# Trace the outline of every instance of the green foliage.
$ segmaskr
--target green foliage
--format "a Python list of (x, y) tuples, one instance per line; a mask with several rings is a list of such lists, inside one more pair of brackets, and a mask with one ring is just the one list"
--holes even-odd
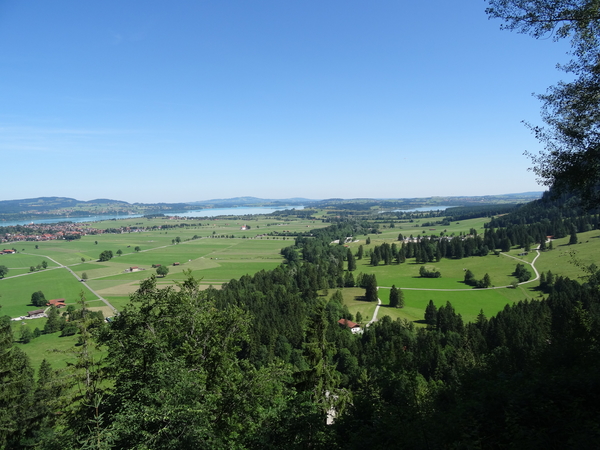
[(9, 270), (5, 265), (0, 265), (0, 278), (3, 278), (8, 274)]
[(431, 270), (427, 270), (425, 266), (421, 266), (419, 271), (419, 275), (424, 278), (441, 278), (441, 274), (440, 271)]
[(47, 315), (48, 317), (46, 323), (45, 323), (43, 332), (46, 334), (50, 334), (61, 330), (65, 323), (65, 319), (60, 314), (57, 307), (51, 306), (48, 310)]
[(34, 337), (34, 335), (30, 328), (26, 326), (23, 326), (21, 332), (20, 337), (20, 341), (24, 344), (26, 344), (30, 342)]
[(435, 326), (437, 323), (437, 309), (433, 302), (433, 300), (430, 300), (425, 310), (425, 315), (424, 319), (426, 324), (431, 327)]
[(532, 274), (531, 273), (525, 266), (524, 264), (520, 263), (518, 263), (514, 272), (513, 273), (514, 276), (517, 277), (518, 281), (522, 283), (531, 279)]
[(404, 294), (401, 289), (395, 288), (397, 287), (393, 284), (390, 293), (389, 305), (390, 307), (399, 308), (403, 308), (405, 304), (404, 301)]
[(101, 262), (109, 261), (109, 260), (113, 258), (113, 252), (110, 250), (104, 250), (104, 251), (100, 253), (99, 260)]
[(566, 39), (570, 42), (573, 58), (571, 62), (558, 66), (569, 73), (570, 82), (561, 82), (549, 88), (546, 94), (537, 96), (543, 102), (542, 117), (548, 128), (530, 126), (537, 139), (545, 145), (545, 150), (538, 155), (529, 155), (534, 163), (534, 171), (545, 185), (553, 187), (555, 193), (577, 192), (583, 205), (589, 208), (598, 206), (600, 199), (599, 185), (600, 181), (598, 145), (597, 119), (600, 109), (600, 102), (596, 94), (600, 85), (598, 69), (598, 52), (600, 45), (600, 19), (597, 2), (584, 0), (566, 1), (554, 1), (488, 0), (490, 5), (486, 12), (492, 17), (504, 20), (506, 28), (541, 38), (552, 36), (555, 40)]
[(31, 296), (31, 303), (32, 305), (41, 307), (46, 306), (47, 301), (42, 291), (35, 291)]
[(158, 276), (165, 277), (169, 272), (169, 268), (165, 265), (161, 265), (155, 269)]
[(362, 277), (362, 285), (365, 289), (365, 300), (369, 302), (378, 302), (377, 287), (377, 282), (376, 277), (373, 273), (372, 275), (368, 274), (364, 274)]
[(281, 366), (273, 365), (257, 369), (236, 356), (246, 338), (249, 322), (242, 310), (234, 307), (218, 310), (213, 302), (192, 277), (187, 279), (177, 289), (157, 289), (154, 278), (143, 282), (132, 300), (138, 305), (125, 308), (103, 335), (102, 342), (110, 347), (106, 370), (115, 381), (115, 387), (105, 402), (115, 406), (114, 412), (105, 418), (103, 426), (110, 427), (117, 446), (123, 448), (225, 448), (238, 447), (267, 431), (266, 423), (275, 419), (282, 409), (285, 389), (282, 382), (290, 373)]
[(576, 231), (572, 231), (570, 237), (569, 241), (569, 245), (572, 245), (577, 244), (578, 240), (577, 234)]

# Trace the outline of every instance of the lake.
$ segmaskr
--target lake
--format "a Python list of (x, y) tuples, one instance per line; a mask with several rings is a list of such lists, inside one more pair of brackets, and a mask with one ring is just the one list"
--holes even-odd
[[(176, 212), (170, 212), (164, 215), (169, 216), (192, 217), (215, 217), (225, 215), (239, 215), (268, 214), (280, 210), (290, 209), (294, 208), (298, 210), (304, 209), (304, 206), (284, 206), (282, 207), (246, 207), (224, 208), (217, 208)], [(0, 226), (8, 226), (38, 224), (50, 224), (62, 222), (72, 222), (77, 223), (102, 221), (116, 219), (118, 220), (143, 217), (143, 215), (137, 214), (126, 215), (100, 215), (80, 217), (76, 217), (33, 220), (15, 221), (4, 221), (0, 220)]]

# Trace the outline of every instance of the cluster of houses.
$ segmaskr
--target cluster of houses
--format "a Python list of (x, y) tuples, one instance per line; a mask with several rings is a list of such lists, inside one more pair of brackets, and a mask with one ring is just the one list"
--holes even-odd
[(40, 225), (32, 224), (21, 227), (29, 230), (25, 233), (7, 233), (0, 236), (0, 242), (40, 241), (48, 241), (52, 240), (63, 239), (67, 236), (71, 237), (76, 236), (83, 236), (87, 234), (99, 234), (103, 231), (90, 228), (84, 228), (79, 224), (69, 223), (63, 224), (38, 224)]
[[(28, 311), (27, 316), (21, 316), (17, 318), (11, 320), (15, 320), (34, 319), (46, 317), (48, 316), (45, 313), (46, 308), (37, 309), (32, 311)], [(53, 307), (61, 308), (66, 306), (64, 297), (59, 299), (55, 299), (49, 300), (46, 304), (47, 307)]]

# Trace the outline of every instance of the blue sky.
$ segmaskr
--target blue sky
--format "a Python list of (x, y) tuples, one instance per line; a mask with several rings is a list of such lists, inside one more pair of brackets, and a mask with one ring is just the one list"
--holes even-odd
[(176, 202), (240, 196), (330, 198), (376, 197), (381, 198), (499, 194), (541, 190), (523, 152), (542, 149), (521, 121), (539, 124), (540, 102), (530, 94), (541, 93), (564, 76), (554, 66), (567, 60), (566, 45), (500, 30), (500, 21), (486, 19), (484, 1), (453, 2), (437, 0), (422, 3), (401, 1), (146, 1), (44, 1), (0, 0), (0, 164), (2, 168), (2, 200), (58, 195), (80, 199), (111, 198), (133, 202)]

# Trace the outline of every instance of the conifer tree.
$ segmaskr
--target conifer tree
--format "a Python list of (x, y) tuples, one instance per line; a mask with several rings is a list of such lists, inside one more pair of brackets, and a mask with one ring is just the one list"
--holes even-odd
[(399, 297), (398, 290), (395, 285), (392, 285), (390, 293), (389, 302), (389, 306), (392, 307), (397, 308), (399, 303)]
[(357, 259), (361, 260), (363, 258), (363, 254), (364, 250), (363, 249), (363, 245), (361, 244), (358, 249), (357, 254)]
[(578, 240), (577, 233), (574, 227), (572, 229), (569, 241), (569, 245), (577, 244)]
[(425, 312), (425, 316), (424, 318), (426, 323), (429, 327), (433, 327), (436, 325), (437, 321), (437, 313), (438, 311), (432, 300), (430, 300), (426, 308)]
[(356, 261), (350, 249), (348, 249), (347, 257), (348, 263), (348, 271), (351, 271), (349, 272), (356, 270)]

